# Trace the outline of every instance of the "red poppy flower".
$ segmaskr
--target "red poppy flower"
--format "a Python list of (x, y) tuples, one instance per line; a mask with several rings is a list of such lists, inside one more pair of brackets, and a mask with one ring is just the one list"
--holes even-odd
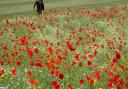
[(16, 75), (17, 69), (16, 68), (12, 68), (12, 75)]
[(126, 84), (125, 85), (126, 89), (128, 89), (128, 83)]
[(92, 85), (94, 85), (94, 80), (92, 79), (88, 81), (90, 82), (89, 83)]
[(114, 84), (115, 83), (117, 82), (117, 78), (116, 77), (112, 77), (111, 79), (110, 77), (110, 82)]
[(108, 84), (109, 89), (110, 88), (112, 88), (112, 84), (113, 85), (110, 81)]
[(66, 43), (69, 50), (71, 51), (75, 51), (76, 49), (77, 48), (73, 47), (71, 42), (67, 41)]
[(62, 80), (64, 78), (64, 74), (60, 73), (59, 76), (60, 79)]
[(40, 68), (42, 68), (43, 64), (42, 66), (42, 63), (37, 63), (39, 62), (35, 63), (35, 67), (36, 66)]
[(44, 43), (47, 47), (49, 43), (48, 40), (45, 40)]
[(72, 61), (72, 65), (75, 65), (77, 63), (74, 61)]
[(119, 45), (118, 48), (118, 50), (121, 50), (122, 49), (122, 45)]
[(16, 55), (13, 53), (11, 53), (11, 57), (14, 57)]
[(82, 55), (82, 59), (85, 60), (86, 59), (86, 55)]
[(80, 54), (75, 54), (75, 59), (78, 60), (80, 59)]
[(92, 79), (90, 78), (92, 77), (88, 76), (85, 78), (89, 81)]
[(81, 85), (85, 83), (85, 80), (81, 79), (80, 82)]
[(57, 84), (53, 87), (56, 89), (61, 89), (61, 88), (60, 84)]
[(114, 73), (115, 72), (110, 72), (109, 71), (108, 76), (112, 76)]
[(115, 64), (113, 61), (110, 63), (110, 67), (113, 67)]
[(89, 60), (87, 64), (89, 68), (90, 67), (92, 66), (92, 62), (90, 61)]
[(56, 49), (55, 55), (56, 54), (57, 55), (63, 51), (60, 49)]
[(128, 81), (128, 76), (126, 76), (126, 80)]
[(94, 49), (94, 55), (98, 54), (97, 53), (96, 49), (95, 51)]
[(51, 47), (49, 48), (48, 49), (48, 50), (51, 56), (52, 54), (53, 56), (53, 51)]
[(30, 76), (34, 73), (31, 71), (27, 71), (26, 75), (29, 76)]
[(34, 53), (39, 53), (39, 49), (37, 48), (35, 48), (34, 51)]
[(0, 60), (0, 65), (4, 65), (4, 62)]
[(121, 58), (119, 57), (121, 57), (119, 52), (116, 51), (116, 58), (119, 59)]
[(99, 79), (101, 78), (101, 75), (99, 71), (97, 69), (94, 73), (94, 78)]
[(19, 67), (20, 66), (22, 65), (21, 61), (17, 60), (16, 63)]
[(119, 84), (122, 85), (124, 84), (124, 80), (123, 79), (119, 79)]
[(30, 67), (31, 66), (34, 66), (35, 65), (34, 62), (29, 62)]
[(4, 76), (4, 70), (2, 70), (4, 69), (0, 70), (0, 78), (3, 74)]
[(5, 45), (1, 48), (3, 48), (3, 50), (7, 50), (9, 48)]
[(9, 65), (11, 63), (9, 59), (7, 61), (6, 59), (6, 64)]
[(38, 80), (31, 78), (29, 79), (29, 83), (33, 85), (37, 85), (38, 81)]
[(20, 38), (21, 44), (19, 45), (26, 45), (28, 43), (26, 39), (26, 37), (22, 37)]
[(71, 82), (69, 85), (68, 83), (68, 88), (71, 89), (73, 89)]
[(82, 67), (84, 65), (80, 62), (78, 65), (78, 67)]
[(118, 84), (117, 86), (116, 84), (116, 89), (122, 89), (120, 84)]
[(91, 59), (92, 59), (96, 56), (95, 55), (91, 55), (91, 54), (87, 56)]
[(28, 52), (29, 56), (29, 58), (33, 58), (33, 53), (30, 49)]
[(52, 86), (53, 86), (57, 85), (57, 81), (53, 80), (52, 81)]

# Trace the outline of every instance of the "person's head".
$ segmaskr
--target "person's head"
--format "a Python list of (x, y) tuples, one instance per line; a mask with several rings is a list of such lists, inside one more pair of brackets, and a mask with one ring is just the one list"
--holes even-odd
[(42, 2), (43, 4), (43, 0), (39, 0), (40, 5)]

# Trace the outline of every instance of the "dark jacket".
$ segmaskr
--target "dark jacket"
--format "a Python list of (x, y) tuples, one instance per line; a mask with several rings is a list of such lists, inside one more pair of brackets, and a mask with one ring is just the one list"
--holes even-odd
[(34, 4), (34, 8), (35, 10), (35, 6), (38, 11), (40, 10), (44, 10), (44, 4), (43, 0), (36, 0)]

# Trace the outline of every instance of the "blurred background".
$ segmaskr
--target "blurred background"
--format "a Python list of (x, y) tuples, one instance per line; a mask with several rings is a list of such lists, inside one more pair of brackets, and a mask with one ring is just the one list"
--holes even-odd
[[(89, 8), (95, 8), (93, 7), (97, 8), (95, 7), (105, 6), (109, 5), (114, 6), (121, 4), (126, 4), (128, 1), (128, 0), (44, 0), (45, 6), (45, 11), (49, 10), (50, 9), (57, 9), (70, 8), (74, 8), (82, 6), (82, 7)], [(33, 5), (35, 1), (36, 0), (0, 0), (0, 19), (4, 19), (8, 17), (8, 18), (18, 15), (34, 15), (35, 13), (33, 9)]]

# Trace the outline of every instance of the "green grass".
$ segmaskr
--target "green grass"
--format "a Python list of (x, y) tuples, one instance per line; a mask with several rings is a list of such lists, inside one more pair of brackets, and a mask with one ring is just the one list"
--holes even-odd
[[(29, 0), (23, 0), (21, 1), (13, 0), (9, 4), (9, 0), (1, 0), (1, 16), (0, 27), (0, 87), (6, 87), (6, 86), (10, 89), (54, 89), (52, 84), (52, 80), (56, 80), (62, 88), (60, 89), (68, 89), (68, 85), (72, 83), (73, 89), (109, 89), (107, 83), (113, 83), (113, 86), (110, 88), (116, 88), (116, 85), (120, 84), (122, 89), (126, 89), (125, 84), (128, 84), (126, 78), (128, 74), (127, 70), (124, 69), (128, 67), (128, 29), (128, 13), (127, 15), (128, 7), (125, 1), (120, 2), (119, 0), (110, 2), (112, 0), (104, 0), (103, 2), (99, 2), (102, 0), (86, 0), (74, 0), (68, 1), (61, 0), (56, 1), (50, 0), (46, 2), (46, 10), (44, 16), (36, 16), (36, 13), (31, 11), (32, 4), (28, 3), (33, 1)], [(86, 10), (93, 12), (99, 16), (97, 9), (102, 10), (107, 13), (105, 16), (93, 17), (91, 14), (86, 12)], [(53, 75), (49, 74), (52, 70), (64, 74), (64, 78), (61, 80), (57, 74)], [(118, 61), (114, 62), (115, 66), (110, 66), (113, 58), (117, 57), (115, 50), (119, 52), (118, 57), (121, 56)], [(36, 84), (31, 84), (29, 81), (30, 77), (35, 79), (39, 82)], [(116, 81), (110, 81), (111, 78), (115, 78), (116, 74), (120, 74), (120, 77)], [(95, 80), (94, 84), (91, 84), (90, 81), (85, 78), (90, 75), (91, 80)], [(111, 6), (115, 10), (119, 10), (119, 13), (116, 13), (110, 10)], [(12, 70), (13, 68), (17, 68), (16, 75), (13, 75)], [(31, 76), (27, 76), (27, 72), (31, 70), (33, 72)], [(49, 69), (46, 65), (50, 63), (53, 66)], [(85, 80), (85, 84), (80, 84), (81, 79)], [(90, 61), (94, 64), (89, 67), (88, 61)], [(122, 48), (120, 51), (117, 47), (122, 44)], [(14, 7), (20, 7), (19, 11), (16, 11)], [(62, 51), (57, 54), (56, 52), (57, 48)], [(29, 63), (34, 62), (35, 66), (30, 66)], [(110, 76), (107, 75), (111, 72), (114, 72), (114, 74)], [(53, 54), (47, 49), (52, 48)], [(40, 52), (34, 52), (36, 47)], [(119, 64), (123, 65), (125, 68), (120, 68)], [(94, 73), (98, 70), (99, 76), (97, 73), (94, 77)], [(124, 83), (121, 86), (120, 82), (122, 79)], [(27, 11), (22, 10), (26, 7), (28, 7)], [(76, 63), (75, 65), (71, 65), (74, 60)], [(12, 8), (11, 10), (6, 13), (7, 9)], [(81, 56), (87, 56), (85, 60)], [(13, 1), (16, 4), (13, 8)], [(22, 65), (17, 64), (18, 60)], [(35, 65), (38, 63), (44, 66)], [(77, 49), (72, 51), (72, 47)], [(11, 64), (7, 64), (10, 59)], [(4, 74), (2, 74), (1, 70), (4, 70)], [(91, 59), (90, 55), (95, 56)], [(109, 57), (105, 57), (107, 53)], [(61, 55), (62, 59), (58, 59)], [(119, 7), (126, 7), (123, 9)], [(81, 63), (82, 67), (78, 65)], [(85, 7), (80, 9), (79, 7)], [(26, 16), (20, 16), (24, 14)], [(120, 19), (124, 17), (126, 19)], [(48, 41), (48, 46), (46, 41), (46, 40)], [(23, 7), (23, 2), (25, 4)], [(98, 52), (95, 54), (96, 50)], [(109, 16), (112, 15), (112, 18)], [(71, 42), (72, 44), (67, 43)], [(79, 57), (75, 55), (79, 55)], [(4, 63), (2, 66), (2, 62)], [(105, 69), (107, 70), (105, 73)], [(100, 76), (100, 78), (96, 78)], [(32, 57), (29, 56), (32, 55)]]

